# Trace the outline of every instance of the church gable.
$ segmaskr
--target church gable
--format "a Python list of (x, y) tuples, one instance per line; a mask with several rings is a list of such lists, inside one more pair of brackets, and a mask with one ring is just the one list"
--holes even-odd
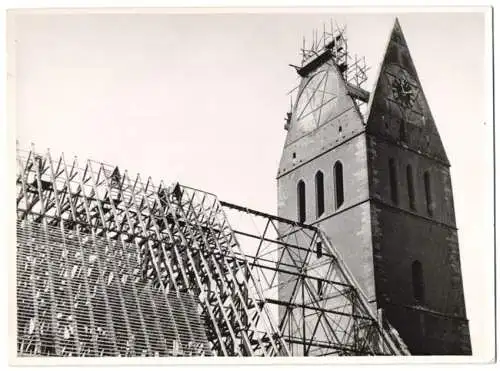
[(412, 149), (426, 154), (448, 164), (448, 159), (417, 74), (409, 49), (398, 21), (396, 20), (389, 41), (371, 101), (367, 127), (369, 133), (388, 138)]
[(319, 67), (302, 78), (298, 89), (296, 101), (290, 114), (290, 118), (286, 126), (287, 134), (284, 149), (280, 163), (279, 174), (290, 170), (314, 157), (327, 151), (353, 136), (364, 130), (364, 124), (357, 105), (348, 90), (348, 86), (333, 59), (329, 59)]
[(317, 70), (302, 79), (295, 105), (293, 107), (290, 125), (288, 132), (286, 144), (290, 144), (304, 136), (313, 132), (323, 125), (331, 123), (335, 119), (341, 114), (348, 110), (354, 109), (355, 105), (352, 99), (348, 94), (344, 81), (336, 66), (332, 61), (328, 61)]

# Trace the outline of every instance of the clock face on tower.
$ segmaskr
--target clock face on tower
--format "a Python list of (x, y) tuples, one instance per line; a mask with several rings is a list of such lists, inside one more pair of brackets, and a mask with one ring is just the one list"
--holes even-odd
[(329, 68), (323, 68), (307, 79), (300, 88), (299, 95), (294, 110), (294, 118), (295, 124), (302, 132), (308, 132), (316, 128), (329, 121), (334, 115), (335, 102), (337, 95), (333, 93), (337, 91), (337, 82), (333, 71)]
[(423, 104), (422, 100), (423, 98), (418, 83), (409, 72), (400, 66), (395, 64), (392, 64), (386, 67), (385, 74), (386, 78), (387, 78), (390, 91), (388, 95), (389, 104), (397, 106), (396, 109), (400, 111), (403, 119), (407, 122), (417, 125), (421, 125), (423, 122), (423, 114), (422, 110)]
[(411, 108), (415, 99), (416, 95), (414, 88), (404, 75), (403, 76), (399, 76), (394, 79), (392, 83), (392, 90), (394, 99), (402, 106), (406, 108)]

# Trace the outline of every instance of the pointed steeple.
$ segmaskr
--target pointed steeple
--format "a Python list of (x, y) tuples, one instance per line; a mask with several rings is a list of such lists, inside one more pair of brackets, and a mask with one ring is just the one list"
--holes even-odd
[(367, 124), (367, 131), (371, 134), (389, 139), (409, 148), (449, 164), (448, 159), (416, 71), (408, 46), (398, 19), (396, 18), (387, 46), (370, 104), (370, 109)]

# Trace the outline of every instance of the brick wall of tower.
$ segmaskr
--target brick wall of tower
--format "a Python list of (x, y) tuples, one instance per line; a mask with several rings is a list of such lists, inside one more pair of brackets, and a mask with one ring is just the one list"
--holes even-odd
[[(383, 308), (388, 320), (400, 333), (412, 352), (416, 354), (470, 354), (470, 345), (463, 293), (457, 233), (455, 223), (450, 175), (448, 166), (396, 144), (369, 135), (367, 140), (370, 187), (370, 193), (372, 201), (371, 219), (376, 288), (378, 305)], [(423, 268), (424, 300), (418, 301), (414, 298), (412, 278), (412, 263), (417, 260), (421, 263)], [(391, 197), (389, 174), (389, 158), (395, 159), (398, 184), (398, 203), (394, 202)], [(406, 171), (407, 164), (412, 165), (415, 200), (415, 209), (410, 209)], [(432, 215), (428, 214), (424, 182), (424, 171), (430, 172), (432, 183)]]

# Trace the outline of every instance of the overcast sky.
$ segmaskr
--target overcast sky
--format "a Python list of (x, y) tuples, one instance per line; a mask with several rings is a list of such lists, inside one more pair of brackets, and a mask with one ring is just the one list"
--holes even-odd
[(491, 100), (485, 75), (490, 67), (485, 36), (486, 24), (483, 13), (412, 13), (344, 14), (338, 12), (315, 14), (60, 14), (29, 14), (12, 16), (8, 42), (15, 47), (9, 70), (15, 91), (16, 136), (24, 149), (33, 141), (41, 152), (50, 147), (52, 155), (78, 156), (82, 161), (89, 158), (120, 166), (132, 175), (136, 173), (169, 183), (174, 181), (217, 194), (220, 199), (276, 214), (276, 173), (285, 136), (284, 117), (290, 105), (289, 91), (298, 84), (296, 73), (288, 64), (299, 64), (303, 36), (310, 40), (313, 29), (320, 29), (332, 19), (346, 25), (350, 51), (364, 56), (371, 67), (367, 89), (371, 92), (394, 19), (398, 16), (425, 93), (450, 159), (467, 308), (474, 352), (478, 357), (490, 357), (493, 351), (492, 158), (492, 125), (486, 101)]

